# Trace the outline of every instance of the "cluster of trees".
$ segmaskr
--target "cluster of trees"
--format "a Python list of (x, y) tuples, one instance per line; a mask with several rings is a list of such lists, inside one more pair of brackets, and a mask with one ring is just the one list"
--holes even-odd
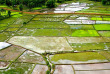
[[(16, 5), (20, 5), (20, 9), (21, 10), (22, 10), (22, 6), (25, 5), (31, 9), (31, 8), (36, 7), (42, 7), (40, 6), (45, 5), (49, 8), (52, 8), (56, 6), (56, 3), (61, 3), (65, 1), (71, 1), (69, 0), (0, 0), (0, 4), (4, 4), (4, 3), (9, 6), (15, 7)], [(21, 5), (19, 4), (23, 4)]]
[(110, 0), (92, 0), (90, 1), (95, 1), (102, 2), (103, 5), (110, 5)]

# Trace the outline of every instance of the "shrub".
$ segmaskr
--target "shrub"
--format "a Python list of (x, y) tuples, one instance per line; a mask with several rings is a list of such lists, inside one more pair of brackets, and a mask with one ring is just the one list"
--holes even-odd
[(23, 24), (28, 24), (25, 22), (23, 22)]
[(23, 9), (23, 5), (21, 3), (19, 6), (19, 10), (22, 11)]
[(102, 4), (105, 5), (107, 4), (107, 0), (102, 0)]
[(46, 6), (49, 8), (54, 8), (56, 5), (56, 1), (54, 0), (49, 0), (46, 2)]
[(53, 70), (55, 67), (55, 65), (53, 63), (52, 66)]
[(46, 74), (50, 74), (50, 71), (48, 70), (47, 69)]
[(11, 11), (8, 11), (8, 15), (10, 18), (11, 15)]
[(46, 61), (46, 64), (49, 65), (49, 63), (50, 62)]

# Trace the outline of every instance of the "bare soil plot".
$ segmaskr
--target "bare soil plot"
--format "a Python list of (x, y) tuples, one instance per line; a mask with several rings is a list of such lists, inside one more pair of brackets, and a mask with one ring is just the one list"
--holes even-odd
[(17, 60), (17, 62), (23, 62), (32, 63), (36, 63), (45, 64), (45, 62), (42, 56), (38, 54), (31, 51), (25, 51)]
[(49, 52), (65, 51), (71, 51), (72, 49), (68, 43), (67, 42), (65, 38), (66, 37), (38, 37), (24, 36), (14, 36), (16, 37), (12, 37), (8, 42), (12, 43), (13, 44), (18, 45), (31, 50), (37, 52), (41, 53), (46, 51)]
[(74, 74), (74, 73), (73, 69), (71, 65), (56, 65), (55, 68), (55, 70), (53, 74)]
[(36, 66), (33, 71), (32, 74), (46, 74), (46, 72), (48, 69), (49, 68), (45, 65), (36, 65)]
[(8, 67), (10, 63), (11, 62), (0, 62), (0, 69), (4, 69)]
[(110, 63), (101, 63), (99, 64), (89, 64), (77, 65), (73, 65), (74, 69), (77, 70), (98, 70), (103, 69), (101, 70), (106, 69), (110, 69), (110, 65), (109, 67)]
[(79, 74), (109, 74), (110, 72), (110, 70), (101, 70), (99, 71), (77, 71), (74, 73)]
[(12, 45), (12, 46), (9, 47), (0, 51), (0, 60), (7, 61), (15, 61), (13, 60), (17, 59), (18, 56), (22, 54), (20, 53), (22, 53), (26, 50), (17, 46)]

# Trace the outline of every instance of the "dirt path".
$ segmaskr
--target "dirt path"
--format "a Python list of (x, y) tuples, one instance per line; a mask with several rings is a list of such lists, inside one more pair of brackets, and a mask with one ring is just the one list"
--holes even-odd
[[(35, 14), (33, 15), (38, 14), (79, 14), (84, 15), (82, 14), (89, 15), (110, 15), (110, 14), (106, 14), (98, 13), (76, 13), (78, 12), (72, 13), (46, 13), (34, 12), (24, 12), (22, 13), (31, 14)], [(23, 12), (21, 11), (10, 9), (4, 8), (3, 9), (12, 11), (19, 12)]]

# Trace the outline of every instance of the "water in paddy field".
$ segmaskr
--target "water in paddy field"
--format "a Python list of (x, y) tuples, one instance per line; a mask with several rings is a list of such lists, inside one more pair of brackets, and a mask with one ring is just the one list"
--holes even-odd
[(89, 9), (88, 4), (84, 3), (82, 3), (76, 2), (78, 3), (65, 4), (59, 5), (58, 7), (53, 9), (54, 10), (49, 10), (42, 13), (73, 13), (77, 11), (83, 10), (84, 9), (88, 9), (88, 7)]

